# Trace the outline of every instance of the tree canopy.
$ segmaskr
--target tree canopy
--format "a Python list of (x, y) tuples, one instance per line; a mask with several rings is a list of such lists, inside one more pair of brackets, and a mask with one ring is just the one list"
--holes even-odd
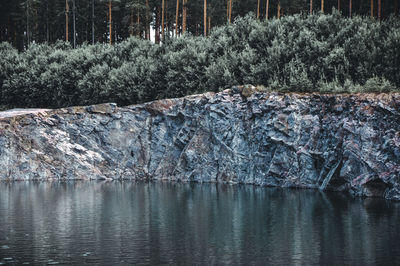
[[(268, 18), (293, 14), (309, 12), (311, 3), (315, 13), (322, 9), (327, 13), (331, 12), (332, 8), (340, 9), (343, 16), (358, 15), (371, 15), (377, 18), (386, 18), (393, 14), (398, 14), (399, 0), (372, 0), (368, 1), (364, 0), (259, 0), (207, 0), (205, 12), (204, 0), (13, 0), (13, 1), (0, 1), (0, 41), (7, 41), (20, 50), (27, 48), (31, 42), (38, 43), (54, 43), (58, 40), (67, 40), (72, 43), (75, 38), (78, 45), (92, 42), (109, 43), (111, 38), (114, 44), (135, 35), (141, 38), (149, 38), (151, 33), (153, 39), (158, 43), (163, 28), (167, 38), (186, 31), (196, 35), (202, 35), (205, 27), (212, 28), (226, 24), (230, 13), (232, 21), (237, 17), (242, 17), (251, 12), (259, 15), (259, 19), (265, 20), (268, 3)], [(164, 27), (161, 25), (164, 16)]]
[(20, 52), (7, 43), (0, 43), (0, 105), (6, 105), (10, 107), (58, 107), (74, 105), (85, 105), (103, 102), (116, 102), (120, 105), (125, 105), (169, 97), (178, 97), (190, 94), (223, 89), (239, 84), (264, 85), (266, 90), (309, 92), (380, 92), (399, 91), (400, 83), (400, 18), (392, 17), (379, 23), (368, 17), (354, 16), (348, 19), (336, 11), (331, 14), (305, 14), (289, 15), (264, 21), (257, 20), (253, 15), (238, 18), (231, 24), (215, 28), (207, 38), (186, 33), (183, 37), (166, 39), (163, 46), (135, 37), (111, 45), (99, 43), (93, 45), (83, 44), (74, 49), (70, 43), (59, 41), (52, 44), (32, 44), (24, 51)]

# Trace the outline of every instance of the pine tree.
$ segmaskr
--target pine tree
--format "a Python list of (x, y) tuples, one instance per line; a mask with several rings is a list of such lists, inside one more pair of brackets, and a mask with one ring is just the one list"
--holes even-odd
[(136, 20), (137, 28), (137, 37), (140, 38), (141, 36), (140, 18), (140, 7), (139, 0), (137, 2), (137, 10), (136, 8), (137, 14), (136, 13), (137, 18), (137, 22)]
[(371, 18), (374, 18), (374, 5), (373, 1), (375, 0), (370, 0), (370, 14)]
[(352, 0), (349, 0), (349, 17), (352, 17)]
[(227, 0), (226, 11), (226, 23), (229, 23), (230, 6), (230, 4), (231, 0)]
[(96, 0), (91, 0), (91, 9), (92, 13), (91, 18), (92, 23), (91, 28), (92, 28), (91, 32), (92, 36), (92, 44), (96, 43), (95, 42), (95, 5), (94, 1)]
[(109, 14), (109, 44), (112, 45), (112, 0), (109, 0), (108, 4)]
[(189, 0), (183, 0), (183, 12), (182, 27), (182, 33), (184, 34), (186, 30), (187, 24), (187, 1)]
[(76, 48), (76, 9), (75, 0), (72, 0), (73, 6), (73, 47)]
[(280, 19), (281, 11), (281, 5), (280, 1), (278, 1), (277, 8), (277, 18)]
[(162, 0), (162, 20), (161, 24), (162, 32), (162, 40), (164, 43), (165, 39), (165, 31), (164, 33), (165, 28), (165, 24), (164, 20), (165, 16), (165, 0)]
[(48, 44), (50, 40), (49, 37), (50, 39), (49, 28), (49, 0), (46, 0), (46, 41)]
[(203, 0), (204, 2), (204, 14), (203, 18), (204, 22), (204, 35), (206, 38), (207, 34), (207, 0)]
[(381, 20), (381, 0), (378, 0), (378, 20)]
[(145, 8), (146, 12), (146, 25), (145, 29), (146, 39), (149, 40), (150, 40), (150, 25), (149, 12), (150, 14), (149, 0), (146, 0)]
[(233, 2), (232, 4), (233, 0), (229, 0), (229, 24), (231, 24), (232, 18), (232, 8)]
[(208, 31), (210, 35), (211, 29), (211, 16), (208, 16)]
[(176, 37), (178, 37), (179, 25), (179, 4), (180, 0), (177, 0), (176, 3), (176, 12), (175, 27), (175, 33)]
[[(65, 28), (66, 26), (65, 31), (65, 37), (66, 35), (65, 39), (67, 43), (69, 40), (69, 5), (68, 0), (65, 0)], [(28, 39), (29, 40), (29, 36)], [(29, 43), (29, 41), (27, 42)]]

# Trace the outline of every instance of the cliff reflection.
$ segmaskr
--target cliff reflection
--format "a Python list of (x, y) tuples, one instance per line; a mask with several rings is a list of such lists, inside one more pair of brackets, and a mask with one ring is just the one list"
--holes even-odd
[(16, 263), (30, 262), (43, 263), (100, 263), (109, 264), (124, 263), (162, 263), (197, 264), (201, 263), (266, 264), (389, 264), (400, 260), (400, 246), (397, 241), (400, 236), (400, 228), (396, 225), (400, 217), (399, 204), (378, 199), (356, 199), (336, 193), (323, 193), (312, 190), (295, 190), (208, 184), (109, 182), (20, 182), (16, 183), (0, 183), (0, 263), (6, 258)]

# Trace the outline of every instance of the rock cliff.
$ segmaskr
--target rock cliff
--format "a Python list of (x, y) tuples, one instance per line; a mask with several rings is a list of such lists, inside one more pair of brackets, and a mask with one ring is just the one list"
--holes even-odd
[(29, 110), (16, 113), (0, 113), (0, 178), (13, 180), (42, 179), (161, 179), (187, 181), (244, 183), (268, 186), (314, 188), (324, 190), (347, 191), (355, 195), (374, 196), (400, 200), (400, 94), (379, 94), (335, 95), (259, 92), (253, 87), (229, 89), (217, 94), (209, 93), (176, 99), (162, 100), (126, 107), (118, 107), (114, 104), (105, 104), (86, 107), (76, 107), (54, 110)]

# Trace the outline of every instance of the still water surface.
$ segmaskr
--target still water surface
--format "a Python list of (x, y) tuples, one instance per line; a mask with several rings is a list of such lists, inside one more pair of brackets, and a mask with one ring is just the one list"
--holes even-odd
[(106, 182), (18, 182), (14, 183), (0, 183), (0, 263), (4, 264), (101, 264), (105, 265), (126, 264), (259, 264), (282, 265), (296, 264), (311, 265), (363, 265), (376, 264), (387, 265), (400, 263), (400, 204), (383, 200), (353, 198), (337, 193), (323, 193), (312, 190), (296, 190), (209, 184)]

